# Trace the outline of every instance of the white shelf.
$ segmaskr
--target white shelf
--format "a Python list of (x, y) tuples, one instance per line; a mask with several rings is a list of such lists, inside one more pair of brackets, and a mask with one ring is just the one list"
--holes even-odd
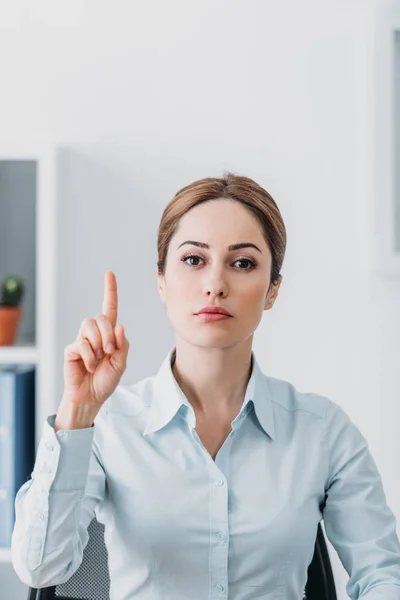
[(0, 346), (0, 365), (11, 364), (33, 364), (37, 365), (39, 361), (39, 352), (37, 347), (32, 343), (22, 342), (17, 343), (12, 346)]
[[(55, 396), (56, 316), (56, 302), (57, 226), (55, 193), (56, 189), (55, 180), (56, 150), (45, 140), (27, 144), (23, 141), (19, 144), (12, 139), (8, 145), (2, 137), (0, 144), (0, 167), (6, 175), (20, 161), (33, 161), (35, 165), (35, 188), (36, 192), (34, 234), (35, 269), (24, 264), (30, 261), (21, 262), (21, 270), (28, 269), (30, 299), (26, 298), (26, 307), (30, 312), (26, 330), (35, 331), (33, 335), (20, 333), (12, 346), (0, 346), (0, 365), (15, 364), (28, 364), (36, 366), (35, 389), (35, 452), (37, 450), (45, 419), (50, 414), (54, 414), (57, 404)], [(0, 203), (0, 220), (2, 207), (11, 218), (10, 226), (15, 229), (15, 237), (9, 237), (10, 252), (0, 251), (0, 270), (4, 276), (14, 263), (12, 254), (21, 242), (21, 247), (26, 253), (25, 241), (20, 231), (18, 219), (29, 228), (32, 222), (26, 222), (13, 205)], [(11, 550), (7, 548), (0, 548), (0, 563), (11, 569)], [(6, 193), (12, 193), (12, 188), (8, 187)]]

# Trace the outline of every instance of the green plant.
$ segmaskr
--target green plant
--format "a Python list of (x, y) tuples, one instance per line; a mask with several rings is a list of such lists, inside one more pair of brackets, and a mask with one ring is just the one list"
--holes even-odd
[(0, 284), (0, 306), (11, 307), (18, 307), (23, 299), (25, 292), (25, 287), (23, 281), (19, 276), (9, 275), (2, 280)]

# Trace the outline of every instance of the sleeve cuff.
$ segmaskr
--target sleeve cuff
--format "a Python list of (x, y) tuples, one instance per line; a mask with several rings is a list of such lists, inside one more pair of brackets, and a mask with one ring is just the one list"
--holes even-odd
[(376, 585), (372, 588), (365, 594), (360, 597), (360, 600), (400, 600), (400, 585), (387, 583), (387, 584)]
[(44, 490), (49, 491), (50, 487), (59, 490), (83, 490), (86, 485), (90, 462), (95, 426), (83, 429), (54, 431), (54, 422), (57, 415), (51, 415), (45, 421), (42, 434), (37, 453), (32, 478), (39, 482)]

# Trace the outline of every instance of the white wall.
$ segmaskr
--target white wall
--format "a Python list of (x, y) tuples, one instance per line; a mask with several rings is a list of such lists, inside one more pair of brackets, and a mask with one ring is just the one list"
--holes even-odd
[[(272, 311), (266, 313), (255, 337), (255, 351), (265, 373), (291, 380), (299, 389), (327, 394), (345, 408), (366, 436), (381, 471), (390, 507), (400, 516), (398, 408), (400, 345), (399, 284), (382, 282), (371, 273), (376, 247), (374, 235), (374, 81), (374, 27), (379, 9), (390, 2), (367, 0), (251, 0), (241, 2), (232, 0), (117, 2), (72, 0), (68, 2), (0, 0), (0, 131), (7, 136), (45, 136), (60, 147), (59, 166), (59, 396), (62, 390), (62, 355), (64, 346), (75, 338), (81, 319), (101, 311), (104, 271), (115, 270), (120, 289), (120, 322), (124, 323), (131, 342), (130, 361), (122, 382), (131, 382), (155, 372), (174, 338), (155, 287), (156, 231), (163, 207), (180, 187), (204, 176), (221, 176), (226, 168), (254, 178), (273, 195), (281, 209), (288, 231), (288, 245), (279, 300)], [(342, 600), (347, 576), (333, 553), (334, 570)]]

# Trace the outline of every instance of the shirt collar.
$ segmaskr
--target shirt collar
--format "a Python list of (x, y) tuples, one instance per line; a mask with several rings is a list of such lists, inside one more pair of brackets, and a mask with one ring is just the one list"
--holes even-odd
[[(178, 384), (172, 370), (171, 360), (175, 360), (175, 345), (170, 350), (161, 365), (159, 370), (155, 376), (153, 384), (152, 401), (150, 406), (148, 420), (143, 435), (158, 431), (170, 422), (178, 411), (183, 411), (190, 423), (194, 426), (195, 420), (194, 410)], [(256, 415), (265, 432), (274, 440), (275, 432), (272, 399), (267, 377), (261, 370), (255, 355), (252, 350), (252, 372), (246, 390), (244, 401), (239, 413), (248, 411), (251, 407), (250, 402), (253, 402)]]

